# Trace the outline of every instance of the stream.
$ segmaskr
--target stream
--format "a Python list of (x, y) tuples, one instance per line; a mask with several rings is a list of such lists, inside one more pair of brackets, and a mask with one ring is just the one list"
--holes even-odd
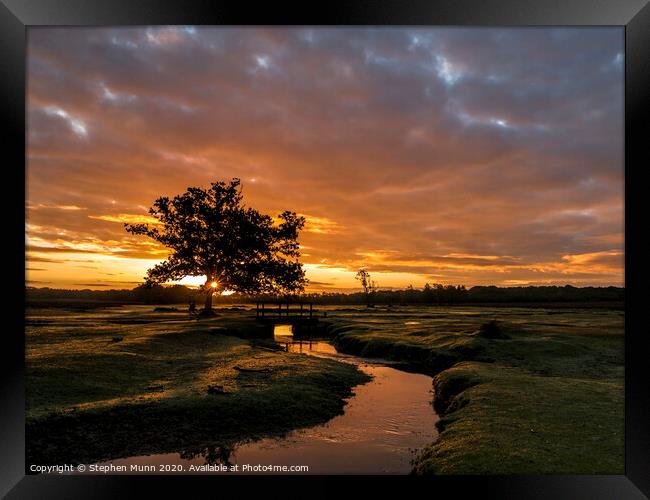
[[(187, 474), (190, 465), (220, 464), (226, 462), (240, 465), (238, 473), (274, 473), (263, 467), (270, 465), (307, 466), (308, 470), (283, 472), (293, 474), (407, 474), (412, 470), (411, 462), (421, 448), (437, 438), (435, 424), (438, 418), (432, 407), (432, 378), (425, 375), (406, 372), (393, 367), (389, 361), (364, 358), (340, 353), (327, 341), (295, 342), (289, 325), (276, 325), (275, 340), (291, 352), (333, 359), (357, 365), (359, 369), (373, 377), (370, 382), (355, 387), (344, 409), (344, 413), (321, 425), (293, 431), (282, 438), (268, 438), (235, 446), (231, 449), (208, 449), (196, 454), (186, 453), (172, 453), (115, 459), (100, 465), (126, 466), (129, 471), (132, 465), (140, 466), (155, 465), (157, 470), (143, 473), (175, 473), (174, 467), (180, 465)], [(223, 474), (232, 472), (212, 470), (207, 472)], [(166, 465), (167, 471), (159, 471), (162, 464)]]

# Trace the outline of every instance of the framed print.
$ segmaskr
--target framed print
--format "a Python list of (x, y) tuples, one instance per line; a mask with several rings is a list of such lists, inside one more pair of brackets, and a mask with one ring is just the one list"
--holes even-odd
[(553, 6), (531, 1), (358, 2), (288, 10), (196, 2), (2, 1), (3, 114), (6, 118), (9, 274), (3, 370), (2, 491), (9, 498), (85, 498), (89, 491), (112, 498), (163, 480), (182, 494), (196, 482), (213, 490), (217, 480), (239, 490), (261, 483), (292, 489), (345, 479), (382, 487), (386, 481), (423, 486), (441, 494), (474, 493), (502, 498), (643, 498), (650, 493), (647, 369), (641, 288), (645, 259), (638, 249), (648, 101), (650, 10), (645, 1), (575, 1)]

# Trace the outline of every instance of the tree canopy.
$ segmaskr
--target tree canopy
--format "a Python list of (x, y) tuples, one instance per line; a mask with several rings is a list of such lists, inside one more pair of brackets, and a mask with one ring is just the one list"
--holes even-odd
[[(244, 206), (240, 179), (235, 178), (228, 182), (213, 182), (208, 189), (191, 187), (184, 193), (173, 198), (161, 197), (154, 202), (148, 213), (157, 221), (152, 223), (125, 224), (126, 230), (132, 234), (148, 236), (168, 248), (170, 253), (167, 259), (148, 270), (146, 280), (147, 284), (158, 284), (173, 280), (179, 280), (186, 276), (206, 276), (205, 286), (209, 299), (214, 291), (230, 290), (243, 293), (266, 293), (285, 294), (296, 293), (303, 290), (306, 283), (305, 273), (299, 260), (298, 232), (304, 227), (305, 219), (291, 211), (284, 211), (274, 218), (263, 214), (252, 208)], [(211, 299), (206, 302), (206, 307), (211, 307)]]

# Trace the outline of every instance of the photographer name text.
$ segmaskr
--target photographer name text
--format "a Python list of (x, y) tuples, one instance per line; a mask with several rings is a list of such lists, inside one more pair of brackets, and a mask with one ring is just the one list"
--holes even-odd
[(108, 463), (110, 464), (84, 464), (74, 465), (70, 464), (58, 465), (30, 465), (29, 469), (31, 473), (52, 474), (79, 473), (96, 473), (100, 474), (123, 473), (208, 473), (241, 472), (246, 473), (308, 472), (310, 468), (306, 465), (284, 465), (262, 464), (205, 464), (201, 465), (161, 464), (157, 465), (147, 464), (135, 464), (125, 465)]

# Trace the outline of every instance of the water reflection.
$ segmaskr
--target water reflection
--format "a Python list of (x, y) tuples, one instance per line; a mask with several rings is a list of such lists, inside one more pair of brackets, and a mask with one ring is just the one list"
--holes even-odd
[(232, 465), (231, 459), (234, 449), (234, 445), (230, 445), (208, 446), (204, 448), (196, 450), (188, 450), (180, 453), (180, 459), (192, 462), (202, 461), (206, 464), (211, 465), (223, 464), (228, 466)]
[[(300, 353), (320, 357), (333, 358), (342, 361), (358, 362), (363, 359), (356, 356), (340, 353), (336, 349), (332, 344), (327, 341), (320, 339), (294, 337), (292, 325), (274, 325), (274, 340), (283, 347), (286, 352)], [(368, 361), (384, 364), (390, 363), (377, 359)]]
[(282, 344), (293, 341), (293, 326), (289, 324), (275, 324), (273, 333), (275, 341)]

